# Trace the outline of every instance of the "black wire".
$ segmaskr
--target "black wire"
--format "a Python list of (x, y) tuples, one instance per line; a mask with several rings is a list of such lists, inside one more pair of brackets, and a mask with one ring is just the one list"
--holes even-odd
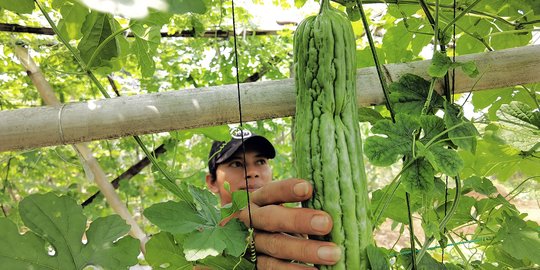
[[(234, 54), (235, 65), (236, 73), (236, 80), (238, 103), (240, 130), (242, 144), (244, 171), (246, 190), (247, 190), (246, 194), (248, 203), (247, 204), (248, 213), (249, 221), (249, 225), (250, 229), (253, 229), (253, 223), (250, 203), (250, 199), (248, 185), (249, 185), (248, 181), (246, 161), (246, 151), (244, 141), (244, 134), (242, 114), (241, 95), (240, 87), (239, 70), (238, 58), (237, 41), (236, 27), (235, 14), (234, 0), (232, 0), (231, 3), (232, 12), (233, 28)], [(249, 239), (252, 250), (256, 250), (254, 249), (255, 243), (253, 238)], [(250, 254), (254, 259), (255, 269), (257, 269), (256, 257), (254, 254)]]

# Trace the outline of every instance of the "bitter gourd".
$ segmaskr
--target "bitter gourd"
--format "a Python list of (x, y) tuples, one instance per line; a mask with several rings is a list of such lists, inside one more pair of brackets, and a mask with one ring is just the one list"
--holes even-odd
[(330, 214), (334, 223), (331, 233), (322, 239), (336, 242), (342, 249), (342, 258), (334, 267), (320, 266), (321, 269), (367, 269), (369, 265), (366, 253), (366, 247), (373, 242), (371, 227), (367, 186), (357, 115), (356, 86), (356, 42), (351, 24), (344, 13), (330, 6), (329, 0), (322, 0), (319, 15), (308, 17), (300, 23), (294, 35), (294, 61), (296, 96), (296, 108), (294, 128), (294, 158), (298, 177), (311, 181), (314, 187), (314, 197), (303, 205), (307, 207), (323, 210)]

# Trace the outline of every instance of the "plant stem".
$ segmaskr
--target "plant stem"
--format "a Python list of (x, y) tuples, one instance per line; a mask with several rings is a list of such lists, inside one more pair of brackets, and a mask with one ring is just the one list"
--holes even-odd
[(411, 251), (412, 251), (411, 255), (412, 269), (416, 270), (416, 261), (417, 263), (416, 256), (416, 251), (414, 238), (415, 238), (413, 222), (411, 210), (410, 205), (410, 196), (408, 192), (405, 193), (406, 197), (406, 201), (407, 209), (409, 224), (410, 244)]
[[(445, 229), (446, 225), (453, 215), (457, 209), (457, 205), (459, 204), (461, 183), (459, 175), (454, 177), (455, 183), (456, 184), (455, 191), (454, 201), (448, 213), (442, 220), (439, 225), (439, 231), (443, 231)], [(424, 242), (424, 244), (417, 257), (417, 260), (420, 261), (427, 250), (428, 247), (434, 239), (434, 237), (432, 236)]]
[(384, 94), (386, 107), (390, 114), (393, 123), (395, 120), (395, 114), (393, 109), (389, 100), (389, 93), (385, 78), (382, 71), (381, 64), (378, 58), (374, 41), (370, 31), (369, 26), (365, 12), (363, 8), (362, 0), (356, 0), (356, 3), (359, 9), (361, 16), (362, 21), (364, 28), (370, 47), (374, 61), (380, 83)]

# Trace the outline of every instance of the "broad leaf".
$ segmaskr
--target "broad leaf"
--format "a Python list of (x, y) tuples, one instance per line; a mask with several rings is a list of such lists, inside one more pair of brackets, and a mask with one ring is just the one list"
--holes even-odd
[(363, 107), (359, 107), (358, 110), (358, 121), (361, 122), (368, 122), (372, 124), (372, 125), (376, 123), (377, 121), (382, 120), (385, 118), (377, 111), (371, 108)]
[(451, 59), (447, 56), (438, 51), (435, 51), (432, 60), (430, 67), (428, 69), (428, 73), (431, 77), (435, 77), (440, 78), (445, 76), (448, 71), (448, 70), (452, 65), (453, 64)]
[[(93, 11), (88, 15), (87, 15), (81, 30), (85, 34), (79, 43), (78, 46), (82, 59), (91, 67), (101, 67), (110, 65), (108, 62), (119, 55), (119, 48), (115, 38), (102, 45), (102, 44), (113, 32), (114, 25), (113, 24), (114, 19), (109, 15)], [(102, 46), (99, 51), (97, 49)]]
[(456, 145), (464, 149), (473, 153), (476, 151), (477, 137), (479, 133), (478, 132), (472, 123), (463, 117), (460, 110), (456, 105), (444, 102), (444, 111), (445, 109), (444, 120), (445, 124), (448, 130), (448, 135), (451, 141)]
[[(51, 193), (30, 195), (21, 201), (19, 211), (24, 224), (31, 230), (23, 235), (19, 234), (17, 227), (10, 220), (0, 219), (0, 238), (4, 241), (0, 247), (0, 265), (7, 269), (82, 269), (86, 266), (92, 265), (101, 267), (105, 269), (124, 269), (138, 262), (137, 257), (139, 253), (139, 242), (135, 239), (128, 236), (124, 237), (131, 228), (117, 215), (96, 219), (90, 226), (86, 234), (87, 244), (82, 242), (87, 222), (80, 206), (72, 199), (66, 196), (59, 197)], [(53, 256), (45, 247), (50, 244)]]
[(3, 0), (1, 1), (0, 2), (0, 8), (4, 8), (8, 10), (10, 10), (16, 13), (23, 13), (21, 14), (28, 13), (32, 13), (32, 12), (34, 8), (34, 1), (32, 0)]
[(465, 194), (471, 191), (472, 190), (479, 193), (484, 195), (489, 196), (497, 192), (497, 190), (490, 179), (483, 177), (475, 176), (471, 176), (473, 177), (468, 178), (463, 181), (463, 192), (461, 193)]
[(464, 165), (463, 161), (460, 157), (455, 150), (445, 148), (439, 145), (435, 145), (427, 148), (426, 158), (430, 162), (434, 169), (443, 173), (449, 176), (455, 176), (459, 174)]
[[(146, 250), (145, 258), (150, 265), (155, 269), (166, 269), (189, 270), (193, 269), (193, 263), (186, 260), (184, 256), (182, 247), (175, 242), (174, 237), (170, 234), (165, 232), (161, 232), (152, 236), (145, 246)], [(168, 266), (164, 268), (163, 266)]]
[(418, 195), (420, 194), (424, 194), (431, 191), (434, 187), (434, 171), (432, 166), (424, 158), (419, 158), (414, 160), (410, 166), (404, 168), (401, 176), (401, 180), (405, 190), (410, 193)]
[(145, 27), (142, 23), (137, 23), (131, 26), (135, 39), (132, 44), (131, 49), (137, 57), (138, 61), (138, 66), (141, 71), (143, 77), (149, 77), (153, 75), (155, 71), (155, 62), (153, 58), (160, 43), (161, 39), (161, 32), (160, 34), (161, 25), (154, 25)]
[(529, 151), (532, 153), (538, 150), (540, 139), (540, 111), (535, 111), (528, 105), (524, 103), (514, 101), (509, 104), (503, 104), (497, 112), (500, 123), (498, 124), (499, 128), (492, 134), (501, 139), (506, 143), (522, 151)]
[[(446, 270), (445, 265), (435, 260), (429, 253), (425, 253), (421, 260), (416, 262), (417, 264), (415, 268), (419, 270)], [(400, 250), (401, 255), (398, 256), (398, 259), (405, 268), (405, 269), (412, 268), (412, 256), (409, 248), (405, 249)]]
[(60, 12), (63, 18), (58, 22), (58, 27), (60, 34), (72, 40), (80, 39), (83, 35), (81, 31), (84, 21), (80, 19), (85, 17), (89, 14), (89, 10), (84, 6), (76, 2), (64, 2), (66, 3), (60, 8)]
[(540, 129), (540, 112), (538, 109), (534, 110), (528, 105), (521, 102), (513, 101), (509, 104), (505, 104), (501, 106), (497, 114), (500, 120), (501, 121), (509, 124), (518, 125), (527, 128), (536, 129)]
[[(395, 82), (389, 85), (390, 91), (389, 99), (397, 113), (403, 113), (415, 115), (420, 115), (423, 107), (427, 99), (430, 86), (430, 82), (416, 75), (410, 74), (405, 74), (400, 78), (398, 82)], [(443, 100), (441, 96), (433, 91), (429, 107), (426, 112), (428, 114), (432, 114), (436, 108), (442, 108), (442, 104)]]
[(190, 234), (186, 239), (183, 246), (185, 255), (188, 261), (192, 261), (204, 259), (208, 256), (217, 256), (224, 252), (227, 254), (234, 256), (240, 256), (243, 252), (245, 250), (247, 233), (240, 222), (236, 219), (233, 219), (224, 226), (218, 226), (210, 228), (206, 228), (200, 232)]
[(235, 256), (240, 256), (245, 249), (246, 243), (247, 231), (241, 222), (236, 219), (231, 220), (222, 226), (219, 224), (220, 218), (220, 214), (216, 206), (217, 201), (214, 195), (208, 191), (191, 186), (187, 187), (193, 199), (191, 203), (185, 202), (168, 202), (155, 204), (145, 210), (144, 214), (148, 219), (162, 230), (174, 234), (176, 242), (183, 247), (186, 260), (191, 261), (201, 260), (209, 256), (218, 256), (224, 254)]
[(420, 126), (419, 122), (412, 116), (404, 114), (398, 114), (396, 117), (396, 122), (395, 124), (388, 120), (383, 120), (379, 121), (373, 126), (372, 131), (375, 134), (381, 134), (386, 136), (386, 138), (378, 135), (367, 137), (365, 144), (365, 154), (372, 164), (379, 166), (386, 166), (395, 163), (399, 157), (412, 151), (412, 144), (414, 133)]
[(372, 244), (371, 244), (367, 246), (367, 253), (369, 261), (370, 268), (373, 269), (383, 270), (387, 269), (391, 269), (390, 264), (388, 258), (384, 252), (383, 253), (382, 249), (377, 247)]
[(527, 260), (537, 264), (540, 264), (540, 246), (540, 233), (538, 230), (538, 224), (535, 223), (536, 230), (527, 226), (525, 221), (515, 216), (506, 216), (503, 226), (497, 235), (497, 238), (503, 241), (502, 249), (516, 258), (523, 260)]
[(155, 204), (145, 209), (144, 216), (154, 224), (158, 226), (161, 230), (175, 234), (182, 234), (189, 233), (196, 230), (201, 229), (201, 227), (207, 225), (205, 219), (189, 204), (185, 202), (177, 202), (169, 201), (167, 202)]
[(248, 196), (247, 195), (247, 191), (242, 190), (238, 190), (233, 192), (232, 193), (232, 202), (222, 207), (221, 208), (221, 218), (223, 219), (228, 217), (240, 210), (244, 209), (247, 205), (248, 201), (247, 200)]
[[(437, 143), (441, 145), (442, 141), (447, 138), (447, 134), (445, 132), (444, 134), (445, 128), (444, 120), (434, 115), (424, 115), (419, 118), (420, 125), (422, 128), (422, 135), (420, 141), (425, 144), (432, 143)], [(447, 144), (442, 144), (443, 146)]]

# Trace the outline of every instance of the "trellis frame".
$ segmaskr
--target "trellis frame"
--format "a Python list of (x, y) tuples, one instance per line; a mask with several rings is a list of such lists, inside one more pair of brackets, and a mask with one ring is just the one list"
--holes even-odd
[[(0, 111), (0, 151), (10, 151), (123, 137), (128, 136), (234, 123), (239, 121), (236, 85), (218, 86), (133, 96), (66, 104), (59, 106), (47, 106), (4, 111)], [(535, 45), (485, 53), (466, 55), (457, 57), (457, 62), (475, 61), (481, 73), (477, 78), (469, 78), (460, 71), (456, 71), (456, 93), (500, 88), (524, 84), (540, 82), (540, 45)], [(241, 93), (243, 120), (248, 121), (284, 117), (294, 115), (295, 106), (294, 79), (286, 79), (242, 84)], [(358, 105), (362, 106), (382, 104), (384, 99), (375, 67), (358, 69), (357, 76)], [(430, 60), (406, 63), (384, 65), (385, 75), (389, 81), (397, 81), (403, 74), (410, 73), (427, 78), (427, 72)], [(439, 84), (436, 89), (442, 89)]]

